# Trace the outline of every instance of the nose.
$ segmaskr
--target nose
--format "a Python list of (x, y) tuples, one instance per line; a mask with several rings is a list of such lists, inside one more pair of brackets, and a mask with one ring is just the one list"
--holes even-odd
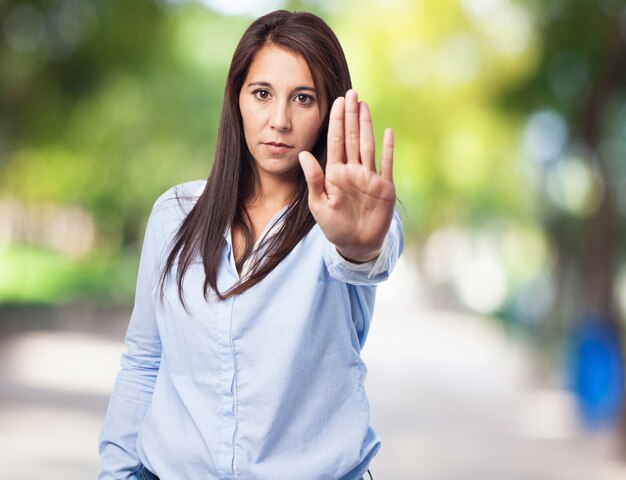
[(270, 124), (270, 128), (281, 131), (285, 131), (291, 129), (291, 114), (289, 106), (286, 101), (276, 101), (273, 106), (273, 110), (271, 113)]

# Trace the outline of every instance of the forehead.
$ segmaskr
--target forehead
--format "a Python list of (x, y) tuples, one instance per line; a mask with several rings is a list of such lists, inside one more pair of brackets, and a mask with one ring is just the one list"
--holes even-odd
[(310, 70), (304, 58), (300, 55), (290, 50), (272, 44), (263, 47), (255, 56), (250, 66), (246, 79), (246, 83), (252, 81), (262, 81), (271, 83), (274, 86), (284, 86), (307, 85), (313, 87), (314, 81)]

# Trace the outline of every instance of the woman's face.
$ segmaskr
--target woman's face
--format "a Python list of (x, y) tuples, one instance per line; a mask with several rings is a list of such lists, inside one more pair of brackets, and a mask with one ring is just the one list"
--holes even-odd
[(243, 121), (244, 132), (247, 146), (255, 160), (261, 181), (272, 178), (295, 182), (300, 167), (297, 155), (302, 151), (310, 151), (318, 139), (325, 113), (325, 103), (320, 100), (321, 92), (316, 91), (312, 76), (306, 62), (301, 56), (283, 48), (271, 44), (263, 47), (254, 58), (239, 94), (239, 105)]

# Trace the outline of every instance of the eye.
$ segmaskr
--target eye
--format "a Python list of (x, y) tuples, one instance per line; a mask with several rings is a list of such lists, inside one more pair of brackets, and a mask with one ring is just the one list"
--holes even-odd
[(268, 90), (262, 89), (257, 89), (253, 91), (254, 96), (259, 99), (261, 100), (265, 100), (269, 98), (270, 94)]
[(295, 97), (296, 102), (299, 103), (303, 105), (307, 105), (311, 104), (315, 102), (315, 98), (313, 96), (306, 94), (304, 94), (300, 93), (302, 94), (297, 94)]

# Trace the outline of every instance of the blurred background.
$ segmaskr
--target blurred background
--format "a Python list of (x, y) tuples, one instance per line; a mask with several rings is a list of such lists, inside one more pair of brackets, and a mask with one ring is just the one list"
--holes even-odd
[(626, 316), (626, 248), (623, 225), (626, 214), (626, 7), (621, 0), (348, 0), (266, 1), (118, 0), (0, 0), (0, 479), (94, 479), (98, 471), (97, 439), (117, 369), (132, 305), (141, 243), (151, 205), (162, 192), (175, 184), (208, 176), (227, 69), (239, 36), (254, 18), (277, 8), (311, 11), (323, 17), (337, 33), (347, 56), (356, 90), (371, 106), (379, 146), (384, 127), (393, 127), (396, 135), (396, 178), (408, 247), (390, 281), (380, 287), (376, 315), (363, 355), (369, 369), (366, 386), (372, 410), (372, 424), (384, 443), (371, 468), (376, 480), (626, 479), (626, 436), (623, 338)]

